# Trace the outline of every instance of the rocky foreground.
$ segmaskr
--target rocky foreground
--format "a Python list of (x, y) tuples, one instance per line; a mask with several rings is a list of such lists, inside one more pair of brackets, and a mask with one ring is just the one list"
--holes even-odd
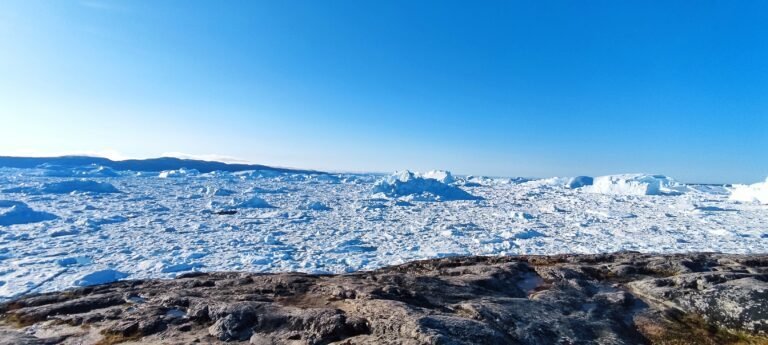
[(188, 274), (173, 280), (137, 280), (25, 297), (0, 305), (0, 344), (187, 344), (191, 343), (310, 344), (768, 344), (768, 255), (735, 255), (711, 254), (659, 255), (631, 253), (584, 255), (450, 258), (416, 262), (372, 271), (344, 275), (268, 274), (229, 272)]

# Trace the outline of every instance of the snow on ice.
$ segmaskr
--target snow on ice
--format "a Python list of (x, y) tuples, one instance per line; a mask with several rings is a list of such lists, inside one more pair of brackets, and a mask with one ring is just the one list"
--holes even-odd
[(263, 170), (201, 173), (181, 168), (160, 173), (119, 171), (97, 166), (67, 167), (48, 166), (31, 169), (0, 169), (0, 282), (0, 300), (26, 293), (105, 283), (126, 278), (172, 277), (190, 271), (248, 270), (253, 271), (345, 272), (371, 269), (412, 260), (457, 255), (491, 255), (613, 252), (623, 250), (658, 252), (716, 251), (737, 253), (766, 252), (768, 245), (766, 194), (768, 181), (748, 186), (686, 185), (664, 176), (640, 174), (546, 179), (504, 178), (454, 176), (444, 170), (421, 173), (405, 171), (389, 176), (374, 174), (314, 174)]

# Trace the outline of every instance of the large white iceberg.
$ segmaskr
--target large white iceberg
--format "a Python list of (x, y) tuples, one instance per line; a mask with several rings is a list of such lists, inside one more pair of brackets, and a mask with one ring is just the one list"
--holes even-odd
[(768, 204), (768, 177), (766, 181), (749, 185), (734, 185), (731, 191), (730, 200), (744, 202), (757, 202), (763, 204)]
[(458, 187), (441, 182), (433, 178), (427, 178), (415, 173), (407, 171), (398, 172), (379, 181), (374, 186), (373, 193), (380, 193), (389, 198), (395, 198), (406, 197), (412, 200), (419, 201), (442, 201), (465, 200), (476, 200), (482, 198), (474, 196)]
[(620, 175), (613, 175), (601, 176), (594, 178), (592, 186), (583, 186), (581, 189), (586, 192), (602, 194), (623, 195), (675, 195), (683, 193), (687, 191), (687, 187), (671, 178), (663, 175), (637, 174), (622, 174)]

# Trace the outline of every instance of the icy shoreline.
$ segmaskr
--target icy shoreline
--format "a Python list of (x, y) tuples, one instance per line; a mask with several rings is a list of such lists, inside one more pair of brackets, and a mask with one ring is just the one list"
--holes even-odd
[(459, 257), (419, 261), (373, 271), (339, 275), (311, 275), (295, 273), (258, 274), (246, 272), (190, 273), (171, 280), (127, 281), (20, 298), (9, 303), (0, 303), (0, 340), (10, 344), (48, 344), (64, 338), (67, 343), (120, 343), (164, 344), (171, 340), (177, 343), (234, 344), (295, 344), (297, 340), (309, 344), (508, 344), (762, 344), (767, 341), (766, 328), (768, 324), (765, 274), (768, 263), (767, 255), (684, 254), (654, 255), (627, 252), (595, 255)]

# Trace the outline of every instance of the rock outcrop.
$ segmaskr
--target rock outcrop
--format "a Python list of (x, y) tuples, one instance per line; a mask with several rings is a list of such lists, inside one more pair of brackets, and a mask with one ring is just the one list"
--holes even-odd
[(459, 257), (414, 262), (373, 271), (341, 275), (312, 275), (293, 273), (267, 274), (228, 272), (187, 274), (172, 280), (134, 280), (24, 297), (1, 305), (0, 344), (187, 344), (191, 343), (290, 344), (768, 344), (768, 255), (687, 254), (686, 255), (619, 254), (497, 257)]

